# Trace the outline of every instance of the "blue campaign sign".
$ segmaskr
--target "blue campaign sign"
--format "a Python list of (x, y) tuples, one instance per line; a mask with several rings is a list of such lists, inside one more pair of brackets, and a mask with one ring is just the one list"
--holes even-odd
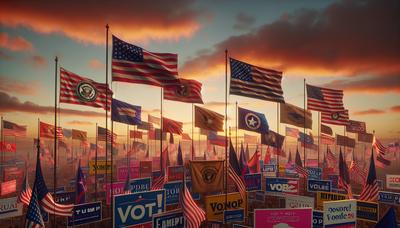
[(180, 210), (176, 210), (178, 211), (173, 211), (160, 214), (157, 215), (153, 217), (153, 228), (160, 228), (160, 227), (164, 228), (168, 228), (172, 227), (177, 228), (184, 228), (185, 226), (185, 222), (183, 214), (184, 213)]
[(164, 188), (166, 193), (166, 204), (168, 205), (177, 204), (179, 201), (179, 194), (182, 188), (182, 181), (174, 181), (176, 182), (171, 182), (164, 184)]
[(264, 164), (263, 167), (263, 172), (276, 172), (277, 168), (276, 170), (276, 165), (272, 164)]
[(307, 185), (307, 191), (310, 192), (319, 192), (317, 191), (326, 192), (331, 192), (332, 188), (332, 181), (328, 180), (308, 180)]
[(166, 204), (165, 201), (165, 189), (161, 190), (142, 192), (122, 195), (118, 195), (114, 196), (113, 202), (113, 227), (116, 228), (128, 227), (145, 223), (151, 222), (154, 215), (164, 212)]
[(141, 178), (139, 179), (134, 179), (130, 181), (129, 185), (132, 193), (139, 192), (148, 191), (150, 190), (151, 178)]
[(68, 217), (68, 226), (72, 226), (79, 225), (87, 224), (99, 221), (103, 220), (102, 219), (102, 210), (101, 201), (97, 202), (74, 205), (73, 213), (73, 217)]
[(71, 191), (73, 192), (68, 192), (56, 193), (54, 199), (56, 203), (65, 204), (74, 204), (75, 202), (75, 191)]
[(399, 206), (400, 204), (400, 193), (390, 192), (383, 191), (379, 191), (378, 196), (378, 202), (388, 204)]
[(311, 179), (318, 180), (322, 179), (322, 169), (317, 167), (308, 167), (306, 168), (308, 171), (309, 175), (308, 179)]
[(299, 183), (298, 179), (286, 178), (274, 178), (266, 177), (266, 192), (280, 193), (297, 194), (298, 194), (299, 190)]
[(332, 189), (338, 189), (338, 175), (334, 174), (332, 175), (328, 175), (328, 179), (332, 181)]
[(313, 210), (313, 228), (323, 228), (323, 211)]
[(224, 215), (224, 220), (226, 223), (237, 222), (243, 222), (244, 220), (244, 209), (237, 209), (233, 210), (227, 210), (223, 211)]
[(246, 186), (246, 190), (249, 191), (258, 191), (262, 189), (261, 183), (262, 181), (262, 175), (261, 173), (257, 173), (255, 174), (248, 174), (244, 175), (244, 181)]

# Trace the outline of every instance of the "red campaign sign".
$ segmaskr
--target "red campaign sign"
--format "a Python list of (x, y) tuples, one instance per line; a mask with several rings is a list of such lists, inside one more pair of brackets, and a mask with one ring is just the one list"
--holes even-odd
[(0, 143), (1, 151), (15, 153), (16, 151), (16, 143), (2, 142), (1, 140)]
[(160, 157), (152, 157), (152, 166), (154, 170), (160, 170)]
[(19, 187), (22, 183), (24, 176), (24, 170), (20, 169), (16, 167), (7, 167), (9, 168), (5, 168), (3, 172), (4, 180), (2, 181), (8, 181), (16, 179), (17, 184)]
[(184, 166), (171, 166), (169, 167), (168, 168), (168, 180), (169, 182), (174, 181), (179, 181), (183, 180), (184, 174)]
[(152, 177), (152, 161), (140, 161), (140, 177), (143, 178), (148, 177)]
[[(126, 167), (118, 167), (117, 172), (117, 180), (120, 181), (125, 181), (127, 179), (128, 173), (128, 167), (124, 166)], [(140, 168), (137, 166), (131, 166), (130, 169), (130, 179), (135, 179), (140, 177)]]
[(14, 179), (15, 180), (8, 181), (1, 183), (1, 196), (6, 196), (4, 195), (10, 194), (16, 192), (16, 180)]

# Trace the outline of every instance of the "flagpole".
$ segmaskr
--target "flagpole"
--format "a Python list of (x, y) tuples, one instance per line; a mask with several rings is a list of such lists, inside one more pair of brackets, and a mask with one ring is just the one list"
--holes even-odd
[(97, 201), (97, 194), (98, 196), (97, 187), (97, 169), (98, 153), (98, 124), (96, 121), (96, 134), (95, 141), (96, 145), (95, 152), (95, 170), (94, 168), (95, 174), (95, 201)]
[(193, 162), (194, 158), (194, 103), (192, 103), (192, 130), (191, 128), (192, 132), (191, 148), (191, 159)]
[(126, 157), (127, 161), (128, 173), (130, 172), (130, 155), (128, 151), (130, 151), (130, 143), (129, 145), (130, 137), (129, 126), (127, 123), (127, 136), (126, 151)]
[[(54, 148), (53, 157), (54, 163), (53, 188), (54, 196), (56, 195), (57, 177), (57, 76), (58, 62), (58, 58), (56, 55), (55, 60), (55, 81), (54, 100)], [(54, 215), (53, 225), (55, 228), (56, 224), (56, 217), (54, 213)], [(55, 203), (53, 206), (55, 212)]]
[(320, 119), (320, 112), (318, 112), (318, 167), (320, 167), (320, 145), (321, 137), (320, 124), (321, 126)]
[(235, 141), (236, 145), (236, 152), (238, 152), (238, 102), (236, 101), (235, 105), (236, 103), (236, 130), (235, 134), (236, 142)]
[[(344, 133), (345, 141), (344, 145), (345, 143), (344, 147), (343, 154), (345, 156), (346, 153), (346, 149), (347, 141), (348, 141), (346, 135), (346, 130), (345, 125), (343, 131)], [(346, 164), (346, 160), (345, 157), (344, 157), (344, 161)]]
[(108, 95), (109, 97), (108, 90), (109, 83), (108, 76), (108, 40), (109, 26), (110, 25), (106, 24), (106, 37), (105, 54), (106, 64), (105, 69), (106, 87), (107, 85), (106, 94), (106, 106), (105, 125), (106, 129), (105, 138), (105, 146), (106, 162), (106, 166), (105, 183), (107, 183), (108, 171), (108, 129)]
[[(276, 151), (277, 149), (277, 177), (279, 177), (279, 172), (280, 158), (281, 148), (280, 150), (277, 146)], [(277, 132), (279, 135), (279, 107), (280, 103), (278, 101), (277, 103)]]
[[(228, 80), (227, 71), (228, 51), (226, 48), (225, 53), (225, 164), (225, 205), (227, 205), (228, 183), (228, 139), (228, 131), (227, 112), (227, 104), (228, 100), (227, 87)], [(224, 217), (224, 222), (226, 228), (227, 225)]]
[(161, 87), (160, 92), (160, 126), (160, 170), (163, 174), (163, 168), (164, 170), (163, 163), (163, 87)]
[(304, 122), (303, 131), (304, 135), (303, 144), (303, 155), (304, 159), (303, 164), (304, 162), (304, 169), (306, 166), (306, 141), (305, 143), (306, 137), (305, 138), (306, 130), (306, 99), (306, 80), (304, 77), (304, 87), (303, 100), (303, 104), (304, 110), (303, 108)]
[[(4, 164), (4, 157), (3, 146), (4, 142), (3, 129), (3, 116), (1, 116), (1, 132), (0, 134), (1, 138), (0, 142), (1, 142), (0, 146), (1, 158), (1, 164)], [(4, 178), (3, 172), (4, 168), (5, 167), (1, 166), (1, 175), (3, 180)], [(29, 161), (29, 156), (28, 159)]]

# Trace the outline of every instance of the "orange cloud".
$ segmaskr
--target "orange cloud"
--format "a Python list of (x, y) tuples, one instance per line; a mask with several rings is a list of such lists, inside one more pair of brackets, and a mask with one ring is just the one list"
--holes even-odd
[(361, 3), (354, 1), (340, 1), (320, 10), (300, 10), (290, 13), (274, 22), (262, 26), (255, 30), (245, 34), (230, 37), (215, 45), (212, 49), (202, 53), (187, 61), (180, 71), (185, 75), (199, 77), (220, 75), (224, 75), (225, 49), (229, 51), (229, 56), (257, 65), (282, 71), (286, 73), (306, 75), (341, 75), (352, 76), (362, 73), (381, 75), (382, 74), (400, 74), (400, 44), (399, 35), (400, 5), (394, 0), (385, 0), (381, 1), (371, 0)]
[[(54, 106), (42, 106), (29, 101), (21, 102), (18, 98), (10, 96), (9, 94), (0, 91), (0, 112), (8, 112), (10, 113), (15, 112), (19, 112), (35, 114), (39, 114), (52, 115), (54, 112)], [(91, 111), (85, 111), (60, 108), (60, 114), (64, 116), (74, 116), (95, 117), (104, 117), (104, 113), (95, 112)]]
[(34, 56), (30, 56), (27, 60), (27, 62), (31, 65), (35, 67), (41, 68), (43, 67), (47, 67), (48, 62), (46, 58), (42, 56), (38, 55), (32, 55)]
[(353, 112), (354, 115), (373, 115), (384, 114), (385, 112), (384, 110), (374, 109), (367, 109), (369, 110), (365, 110)]
[(15, 37), (11, 37), (6, 33), (2, 32), (1, 34), (0, 32), (0, 47), (3, 48), (13, 51), (18, 52), (28, 51), (32, 51), (33, 50), (33, 46), (32, 43), (31, 43), (22, 37), (20, 36)]
[(103, 62), (97, 59), (91, 59), (89, 62), (89, 67), (93, 69), (98, 70), (104, 69), (105, 65)]
[(398, 106), (393, 106), (389, 109), (393, 112), (400, 113), (400, 105), (396, 105)]
[(79, 126), (84, 125), (93, 125), (93, 123), (88, 121), (82, 121), (74, 120), (72, 121), (66, 122), (66, 124), (71, 125), (81, 125)]
[(169, 1), (159, 1), (159, 2), (135, 0), (121, 0), (117, 2), (107, 1), (98, 2), (94, 1), (69, 1), (65, 0), (57, 1), (57, 4), (49, 0), (42, 1), (11, 1), (3, 2), (0, 11), (0, 24), (10, 27), (22, 26), (44, 34), (62, 34), (68, 37), (85, 43), (102, 44), (105, 42), (105, 24), (109, 23), (111, 33), (116, 34), (126, 40), (139, 42), (150, 40), (174, 40), (189, 37), (200, 28), (197, 18), (203, 13), (193, 8), (194, 1), (179, 0), (171, 2)]
[(37, 92), (39, 87), (39, 83), (36, 81), (24, 82), (10, 79), (3, 76), (0, 76), (0, 91), (16, 93), (24, 95), (35, 95)]

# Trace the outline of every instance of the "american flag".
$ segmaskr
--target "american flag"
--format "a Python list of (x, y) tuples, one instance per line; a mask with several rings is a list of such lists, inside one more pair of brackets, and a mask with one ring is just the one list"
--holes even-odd
[(150, 115), (148, 115), (148, 122), (154, 124), (161, 125), (161, 118)]
[(376, 202), (377, 200), (379, 189), (378, 183), (377, 182), (375, 165), (374, 161), (373, 152), (371, 154), (371, 158), (369, 170), (367, 179), (363, 188), (362, 192), (361, 192), (359, 200), (368, 201), (372, 201)]
[(4, 120), (3, 121), (3, 135), (6, 136), (7, 136), (26, 137), (27, 129), (27, 127), (25, 126), (21, 126), (17, 124)]
[[(98, 126), (97, 135), (97, 140), (100, 141), (106, 141), (106, 137), (109, 142), (113, 141), (113, 143), (116, 141), (117, 135), (116, 133), (111, 134), (111, 131), (105, 128)], [(113, 135), (113, 139), (112, 141), (112, 136), (110, 135)]]
[(34, 186), (34, 190), (31, 197), (26, 216), (25, 225), (26, 228), (34, 228), (45, 227), (43, 219), (41, 213), (40, 206), (38, 202), (38, 195), (37, 191), (36, 186)]
[(342, 125), (346, 126), (348, 123), (349, 119), (349, 115), (348, 110), (342, 110), (344, 111), (330, 112), (322, 112), (321, 115), (321, 122), (323, 123), (337, 125)]
[(299, 130), (295, 128), (287, 127), (286, 126), (286, 130), (285, 135), (288, 136), (296, 138), (300, 137), (299, 136)]
[(386, 166), (390, 166), (391, 162), (391, 161), (385, 158), (380, 154), (378, 153), (376, 157), (377, 161), (377, 166), (382, 167), (380, 168), (385, 168)]
[(169, 132), (175, 134), (181, 135), (182, 134), (182, 130), (183, 124), (184, 123), (180, 122), (170, 119), (163, 117), (163, 132)]
[(18, 196), (17, 202), (21, 202), (26, 205), (29, 205), (29, 202), (31, 198), (32, 194), (32, 190), (29, 185), (28, 180), (28, 176), (26, 173), (20, 194)]
[(348, 168), (342, 155), (342, 151), (340, 149), (339, 160), (339, 176), (338, 181), (339, 187), (342, 187), (346, 192), (349, 199), (351, 199), (353, 198), (351, 186), (350, 182), (350, 178)]
[(349, 168), (350, 178), (356, 182), (356, 183), (363, 184), (365, 181), (367, 176), (367, 172), (361, 167), (355, 159), (353, 156), (353, 158)]
[(330, 145), (334, 145), (335, 143), (335, 138), (328, 135), (322, 134), (320, 135), (321, 143), (323, 144)]
[(203, 104), (201, 91), (202, 89), (202, 84), (199, 82), (195, 80), (184, 79), (180, 79), (179, 84), (175, 85), (165, 86), (163, 91), (164, 99), (177, 101), (189, 103), (198, 103)]
[(306, 179), (309, 175), (309, 173), (307, 169), (303, 167), (303, 165), (298, 148), (296, 152), (295, 163), (295, 169), (297, 173), (303, 175)]
[[(49, 124), (42, 122), (40, 122), (40, 137), (49, 138), (54, 138), (54, 125)], [(56, 137), (59, 138), (63, 138), (63, 131), (61, 127), (57, 127), (56, 132)]]
[[(60, 67), (60, 102), (65, 103), (84, 105), (94, 107), (106, 109), (106, 105), (108, 110), (109, 110), (111, 106), (112, 92), (109, 88), (107, 84), (103, 83), (99, 83), (92, 80), (88, 78), (82, 77), (78, 75), (68, 71)], [(107, 98), (107, 92), (108, 94), (108, 101)]]
[(312, 110), (324, 112), (332, 112), (343, 111), (344, 109), (343, 100), (342, 102), (343, 96), (343, 91), (341, 90), (337, 90), (325, 88), (309, 85), (307, 83), (307, 109)]
[(337, 164), (337, 160), (335, 156), (332, 152), (328, 146), (327, 148), (327, 159), (330, 164)]
[(277, 71), (254, 66), (238, 60), (231, 58), (230, 59), (231, 78), (230, 85), (230, 94), (254, 98), (264, 100), (284, 103), (283, 91), (281, 85), (282, 76), (282, 72)]
[(372, 144), (375, 149), (377, 150), (377, 154), (380, 155), (384, 156), (386, 154), (387, 148), (374, 136), (373, 140), (373, 144)]
[(237, 156), (231, 141), (230, 140), (229, 155), (229, 162), (228, 173), (229, 177), (235, 184), (242, 198), (242, 199), (246, 199), (246, 189), (244, 181), (240, 177), (242, 172), (240, 169), (239, 162), (237, 158)]
[(151, 190), (158, 190), (163, 189), (165, 182), (166, 184), (166, 179), (165, 172), (163, 171), (161, 171), (161, 175), (153, 180), (152, 183)]
[(150, 85), (162, 87), (168, 85), (172, 85), (179, 84), (177, 66), (178, 58), (177, 54), (165, 53), (153, 53), (134, 45), (125, 42), (114, 36), (113, 37), (112, 64), (112, 80), (115, 81)]
[(186, 219), (186, 227), (189, 228), (198, 228), (200, 227), (202, 223), (206, 218), (205, 212), (199, 207), (193, 199), (190, 192), (186, 186), (185, 181), (183, 181), (183, 185), (180, 196), (180, 205), (183, 211), (183, 214)]

